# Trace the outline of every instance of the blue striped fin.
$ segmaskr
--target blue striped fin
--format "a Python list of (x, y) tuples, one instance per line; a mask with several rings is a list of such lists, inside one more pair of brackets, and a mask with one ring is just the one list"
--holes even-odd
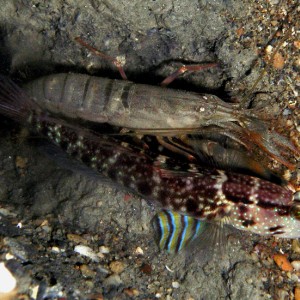
[(194, 218), (171, 211), (167, 210), (163, 210), (154, 216), (152, 223), (156, 232), (158, 245), (161, 250), (166, 250), (168, 253), (173, 254), (177, 253), (186, 247), (192, 241), (203, 232), (205, 226), (205, 222), (199, 220)]

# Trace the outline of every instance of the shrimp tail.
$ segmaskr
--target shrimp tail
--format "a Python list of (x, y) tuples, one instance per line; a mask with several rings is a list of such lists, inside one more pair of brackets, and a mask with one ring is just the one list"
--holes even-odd
[(17, 122), (22, 123), (26, 123), (29, 119), (32, 113), (37, 106), (25, 92), (16, 84), (11, 80), (5, 76), (0, 75), (0, 114), (6, 116), (11, 119)]

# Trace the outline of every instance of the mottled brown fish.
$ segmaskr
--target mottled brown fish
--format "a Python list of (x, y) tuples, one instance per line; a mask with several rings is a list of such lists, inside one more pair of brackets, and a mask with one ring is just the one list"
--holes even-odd
[(188, 170), (182, 171), (168, 170), (157, 164), (155, 160), (142, 152), (128, 147), (112, 137), (101, 135), (76, 125), (70, 124), (51, 115), (41, 108), (27, 96), (25, 92), (5, 77), (0, 77), (0, 113), (20, 123), (28, 126), (37, 132), (46, 137), (73, 157), (107, 177), (125, 187), (139, 194), (150, 201), (159, 203), (163, 208), (203, 220), (225, 222), (239, 229), (251, 231), (263, 235), (273, 235), (284, 238), (298, 238), (300, 234), (300, 207), (298, 202), (293, 200), (293, 192), (287, 188), (253, 176), (219, 170), (214, 168), (205, 168), (199, 165), (190, 165)]

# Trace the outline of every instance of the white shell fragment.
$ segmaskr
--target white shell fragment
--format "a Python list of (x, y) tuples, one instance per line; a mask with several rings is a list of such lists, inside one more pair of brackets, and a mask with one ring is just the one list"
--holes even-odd
[(141, 247), (137, 247), (135, 250), (135, 254), (139, 255), (143, 255), (144, 253), (143, 249)]
[(16, 285), (16, 280), (11, 273), (6, 267), (4, 263), (0, 263), (0, 279), (1, 277), (0, 284), (0, 293), (9, 293), (13, 291), (15, 289)]
[(292, 261), (291, 265), (293, 266), (294, 270), (299, 271), (300, 271), (300, 261), (298, 260), (299, 261), (296, 260), (294, 261)]
[(99, 258), (95, 252), (89, 247), (84, 245), (77, 245), (76, 247), (75, 245), (74, 251), (80, 254), (80, 255), (88, 257), (95, 262), (99, 262)]
[(168, 271), (172, 273), (175, 271), (171, 269), (166, 265), (167, 266), (165, 266)]

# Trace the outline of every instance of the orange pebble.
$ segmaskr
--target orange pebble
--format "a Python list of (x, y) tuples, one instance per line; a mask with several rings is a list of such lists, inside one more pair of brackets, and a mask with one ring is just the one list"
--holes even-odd
[(295, 287), (294, 293), (295, 299), (296, 300), (300, 300), (300, 287)]
[(244, 28), (240, 27), (240, 28), (236, 30), (236, 32), (238, 36), (239, 37), (243, 35), (244, 33)]
[(281, 53), (279, 53), (279, 52), (275, 54), (274, 57), (273, 64), (274, 68), (279, 69), (283, 69), (285, 62), (284, 58)]
[(273, 257), (273, 258), (275, 262), (281, 269), (281, 270), (286, 271), (292, 271), (293, 269), (292, 265), (291, 264), (288, 260), (286, 256), (287, 255), (279, 254), (275, 254)]
[(295, 48), (300, 49), (300, 40), (296, 40), (298, 41), (294, 41), (294, 44)]

